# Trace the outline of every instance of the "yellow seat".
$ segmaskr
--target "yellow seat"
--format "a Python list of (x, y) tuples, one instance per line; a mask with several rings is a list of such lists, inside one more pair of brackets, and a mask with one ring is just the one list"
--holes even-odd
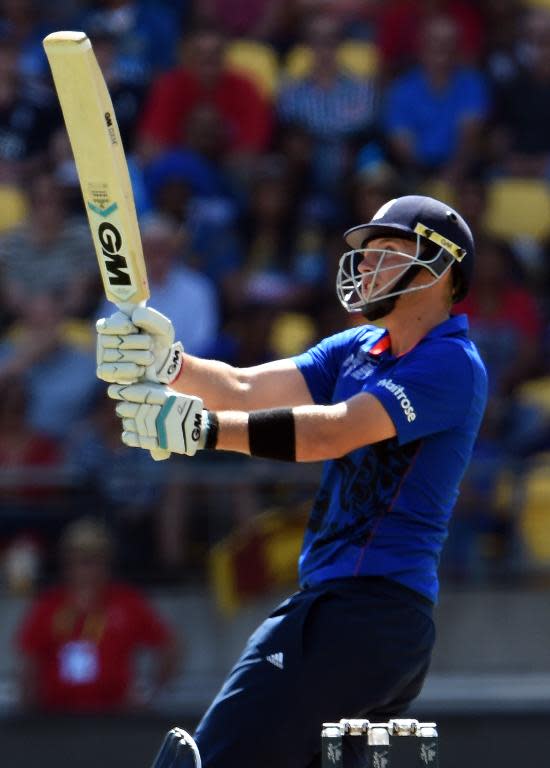
[(315, 325), (311, 318), (305, 314), (294, 312), (284, 312), (277, 316), (274, 321), (270, 334), (270, 346), (277, 357), (286, 358), (302, 353), (306, 348), (312, 344), (315, 338)]
[[(354, 76), (362, 78), (367, 78), (376, 74), (379, 62), (378, 48), (373, 44), (365, 41), (347, 40), (340, 44), (337, 51), (337, 59), (340, 66)], [(291, 49), (287, 55), (284, 65), (285, 75), (296, 80), (307, 76), (311, 70), (313, 58), (313, 54), (310, 47), (299, 43)]]
[(445, 203), (451, 206), (456, 205), (456, 195), (450, 183), (441, 179), (433, 178), (427, 180), (422, 183), (420, 191), (421, 194), (432, 197)]
[(536, 566), (550, 566), (550, 453), (540, 455), (528, 472), (524, 482), (524, 500), (520, 520), (520, 532), (529, 564)]
[(236, 39), (229, 43), (226, 52), (226, 64), (232, 69), (250, 77), (266, 97), (271, 98), (277, 89), (279, 80), (279, 64), (276, 52), (271, 46), (257, 41), (245, 39)]
[(527, 381), (521, 385), (517, 393), (520, 403), (537, 408), (539, 411), (547, 416), (550, 416), (550, 375)]
[(484, 217), (484, 226), (489, 234), (505, 239), (511, 239), (520, 236), (530, 237), (540, 242), (550, 236), (550, 191), (546, 183), (538, 179), (504, 178), (492, 181), (488, 186), (487, 205)]
[(525, 0), (525, 5), (530, 8), (550, 9), (550, 0)]
[(354, 40), (349, 40), (342, 43), (338, 49), (338, 61), (342, 67), (354, 75), (361, 78), (369, 78), (377, 74), (379, 63), (379, 55), (378, 48), (372, 43), (366, 41)]
[(313, 55), (311, 50), (307, 45), (297, 44), (287, 54), (284, 64), (284, 72), (286, 76), (295, 79), (299, 79), (308, 75), (312, 68)]
[(27, 198), (17, 186), (7, 185), (0, 185), (0, 234), (14, 228), (21, 224), (26, 217), (28, 212), (28, 207)]

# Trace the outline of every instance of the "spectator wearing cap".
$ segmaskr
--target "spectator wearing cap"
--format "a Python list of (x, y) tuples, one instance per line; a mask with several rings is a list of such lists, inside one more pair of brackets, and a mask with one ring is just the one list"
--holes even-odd
[[(22, 704), (27, 708), (47, 712), (92, 713), (122, 711), (151, 703), (161, 687), (169, 681), (176, 671), (178, 655), (176, 642), (172, 631), (145, 597), (132, 587), (113, 581), (110, 570), (113, 541), (107, 529), (95, 519), (83, 518), (69, 525), (63, 533), (60, 544), (60, 556), (64, 580), (37, 597), (23, 618), (16, 640), (21, 659), (20, 687)], [(139, 692), (136, 683), (134, 665), (136, 653), (145, 647), (155, 655), (155, 673), (148, 690)]]

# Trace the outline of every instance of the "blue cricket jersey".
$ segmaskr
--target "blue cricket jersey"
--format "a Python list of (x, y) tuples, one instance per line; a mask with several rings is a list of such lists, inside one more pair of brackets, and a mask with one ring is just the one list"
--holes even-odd
[(303, 375), (315, 403), (327, 405), (343, 401), (361, 392), (369, 392), (381, 402), (396, 426), (396, 437), (357, 449), (341, 458), (325, 462), (319, 490), (312, 507), (299, 562), (300, 584), (307, 587), (335, 578), (376, 575), (396, 581), (435, 601), (438, 593), (437, 567), (460, 482), (469, 461), (488, 397), (486, 370), (472, 341), (467, 338), (468, 322), (465, 315), (454, 316), (432, 329), (412, 350), (398, 357), (392, 355), (386, 330), (366, 324), (329, 337), (293, 360)]

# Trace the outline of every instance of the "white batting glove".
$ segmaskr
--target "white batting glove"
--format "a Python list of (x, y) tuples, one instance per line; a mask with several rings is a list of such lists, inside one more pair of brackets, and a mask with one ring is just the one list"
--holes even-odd
[(199, 448), (204, 447), (206, 430), (202, 427), (207, 415), (200, 398), (176, 393), (164, 385), (140, 383), (129, 385), (112, 384), (107, 390), (110, 398), (122, 401), (116, 406), (116, 413), (122, 420), (122, 443), (132, 447), (138, 447), (154, 451), (160, 450), (193, 456)]
[(130, 317), (118, 310), (112, 316), (98, 320), (96, 326), (98, 335), (97, 348), (97, 377), (109, 383), (131, 384), (142, 378), (168, 385), (176, 379), (183, 363), (183, 345), (179, 342), (174, 342), (175, 335), (173, 326), (168, 317), (149, 307), (137, 307)]

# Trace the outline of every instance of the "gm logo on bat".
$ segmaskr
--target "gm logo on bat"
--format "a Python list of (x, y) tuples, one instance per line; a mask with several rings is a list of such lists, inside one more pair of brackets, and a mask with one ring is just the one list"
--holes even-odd
[(117, 145), (118, 141), (113, 120), (110, 113), (106, 112), (104, 115), (104, 117), (108, 133), (112, 144)]
[(131, 279), (128, 271), (128, 265), (126, 259), (121, 253), (123, 242), (122, 236), (120, 232), (114, 224), (110, 222), (102, 222), (98, 228), (98, 236), (105, 262), (109, 282), (111, 285), (124, 286), (131, 286)]

